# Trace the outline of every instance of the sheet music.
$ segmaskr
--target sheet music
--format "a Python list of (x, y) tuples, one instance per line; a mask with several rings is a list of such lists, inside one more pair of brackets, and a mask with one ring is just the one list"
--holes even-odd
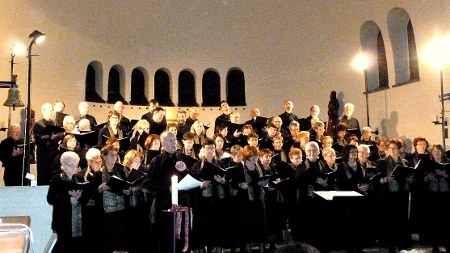
[(202, 182), (194, 178), (190, 175), (188, 173), (178, 184), (178, 190), (188, 190), (194, 188), (199, 187), (201, 183)]
[(333, 197), (337, 196), (338, 197), (352, 197), (363, 196), (363, 195), (355, 191), (315, 191), (313, 192), (326, 200), (333, 200)]

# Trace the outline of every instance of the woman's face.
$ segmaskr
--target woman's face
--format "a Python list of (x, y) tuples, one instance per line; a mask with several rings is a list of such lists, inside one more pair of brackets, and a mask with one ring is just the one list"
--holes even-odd
[(74, 121), (67, 121), (65, 125), (64, 124), (64, 129), (65, 129), (67, 133), (71, 133), (75, 128), (75, 124), (76, 125)]
[(221, 132), (218, 132), (223, 135), (221, 136), (227, 136), (228, 132), (228, 129), (226, 128), (223, 129), (219, 131)]
[(275, 150), (281, 150), (283, 144), (281, 140), (279, 139), (275, 139), (273, 142), (273, 146)]
[(110, 166), (110, 167), (116, 163), (118, 156), (116, 151), (115, 150), (111, 150), (109, 151), (108, 151), (107, 155), (104, 156), (103, 159), (105, 163), (106, 164)]
[(202, 124), (201, 123), (197, 123), (199, 124), (196, 124), (195, 129), (194, 127), (196, 134), (197, 135), (201, 135), (203, 131), (203, 129), (204, 129)]
[(72, 159), (68, 159), (65, 161), (61, 163), (63, 164), (61, 164), (64, 171), (70, 178), (75, 174), (78, 172), (78, 163), (76, 160)]
[(327, 164), (327, 165), (331, 166), (335, 163), (336, 157), (335, 153), (331, 152), (326, 155), (324, 155), (324, 159)]
[(161, 146), (161, 144), (160, 139), (155, 139), (152, 141), (151, 150), (159, 150)]
[(353, 149), (349, 150), (348, 160), (351, 162), (357, 161), (356, 160), (358, 156), (358, 152), (357, 149)]
[(323, 136), (324, 132), (325, 132), (325, 128), (323, 127), (318, 127), (316, 131), (317, 132), (317, 136)]
[(259, 158), (262, 164), (267, 166), (270, 165), (271, 161), (271, 154), (265, 154), (259, 157)]
[(117, 125), (119, 122), (119, 117), (115, 115), (111, 115), (109, 119), (108, 118), (110, 125)]
[(389, 156), (395, 159), (398, 159), (399, 153), (399, 149), (397, 145), (398, 144), (393, 143), (392, 142), (389, 146), (387, 151)]
[[(248, 158), (245, 162), (247, 166), (250, 165), (256, 165), (256, 164), (258, 160), (258, 156), (254, 155), (256, 156), (252, 156)], [(248, 169), (253, 170), (257, 167), (251, 166), (249, 166), (251, 167)]]
[(426, 152), (427, 144), (426, 146), (426, 141), (419, 141), (417, 142), (415, 147), (418, 154), (422, 154)]
[(291, 155), (290, 158), (291, 163), (295, 166), (297, 166), (302, 163), (302, 159), (301, 155), (297, 154), (293, 155)]
[(347, 131), (339, 131), (338, 133), (338, 137), (341, 139), (343, 139), (347, 133)]
[(138, 156), (134, 157), (131, 161), (130, 168), (133, 169), (137, 169), (135, 170), (139, 169), (139, 168), (141, 164), (141, 157)]
[(436, 148), (432, 149), (431, 153), (433, 157), (434, 160), (438, 162), (441, 162), (443, 156), (443, 152), (439, 149)]
[(319, 158), (319, 150), (314, 146), (312, 145), (308, 147), (305, 150), (307, 158), (309, 161), (314, 162)]
[(219, 137), (218, 136), (215, 140), (215, 143), (216, 149), (221, 150), (223, 149), (224, 142), (223, 138)]
[(369, 155), (369, 154), (366, 150), (365, 148), (358, 148), (358, 159), (361, 163), (365, 163), (366, 162)]
[(66, 144), (68, 150), (74, 150), (76, 146), (77, 142), (78, 141), (74, 138), (72, 138), (68, 140)]
[(214, 145), (207, 145), (203, 147), (205, 153), (205, 157), (207, 160), (211, 160), (214, 156), (215, 152), (215, 148)]
[(95, 172), (99, 171), (101, 167), (103, 162), (100, 156), (95, 156), (97, 157), (93, 157), (90, 161), (89, 159), (89, 165), (92, 171), (93, 170)]
[(177, 128), (175, 127), (169, 127), (168, 131), (171, 132), (176, 136), (177, 134)]
[(383, 140), (378, 146), (377, 144), (378, 151), (382, 152), (386, 151), (386, 144)]
[(331, 149), (332, 145), (332, 140), (330, 139), (324, 139), (324, 141), (322, 143), (322, 148), (326, 148), (330, 147)]

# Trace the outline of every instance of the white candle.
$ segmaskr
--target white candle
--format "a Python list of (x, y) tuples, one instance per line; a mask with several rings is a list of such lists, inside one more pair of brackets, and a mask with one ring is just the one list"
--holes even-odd
[(175, 176), (175, 175), (171, 177), (172, 193), (172, 205), (177, 205), (178, 207), (178, 176)]

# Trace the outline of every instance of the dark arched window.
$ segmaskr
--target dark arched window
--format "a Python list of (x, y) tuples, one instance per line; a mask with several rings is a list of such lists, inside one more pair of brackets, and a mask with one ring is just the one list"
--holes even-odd
[(220, 92), (220, 77), (216, 70), (206, 70), (203, 75), (202, 82), (202, 97), (203, 99), (202, 106), (220, 106), (221, 97)]
[(121, 94), (121, 74), (116, 66), (115, 66), (110, 69), (108, 80), (108, 96), (107, 103), (114, 103), (118, 101), (120, 101), (124, 103), (124, 104), (128, 104), (125, 100)]
[(184, 70), (180, 72), (178, 82), (178, 106), (198, 106), (197, 102), (196, 101), (195, 82), (195, 78), (191, 71), (187, 70)]
[(363, 53), (369, 58), (370, 63), (367, 69), (366, 75), (367, 81), (367, 88), (368, 92), (371, 92), (388, 88), (389, 84), (387, 63), (385, 49), (384, 40), (381, 32), (378, 25), (373, 21), (366, 21), (362, 26), (360, 32), (360, 37), (362, 48)]
[(395, 85), (400, 85), (417, 81), (419, 80), (419, 72), (418, 59), (414, 32), (410, 17), (406, 10), (397, 7), (391, 10), (388, 15), (387, 22), (394, 59), (395, 75)]
[(172, 101), (171, 96), (170, 77), (168, 73), (166, 72), (167, 70), (160, 69), (155, 72), (154, 81), (154, 99), (156, 99), (159, 103), (159, 105), (164, 106), (174, 106), (174, 104)]
[(140, 69), (136, 68), (132, 71), (131, 78), (131, 99), (130, 104), (133, 105), (148, 105), (148, 99), (146, 98), (145, 91), (145, 78), (144, 74)]
[(240, 69), (236, 68), (231, 68), (233, 69), (230, 69), (227, 75), (227, 84), (226, 88), (227, 96), (227, 101), (230, 106), (245, 106), (246, 104), (245, 87), (245, 79), (244, 74)]
[(104, 103), (105, 101), (99, 94), (103, 90), (101, 89), (102, 77), (102, 66), (100, 62), (91, 62), (88, 66), (86, 71), (85, 90), (85, 101), (90, 102)]

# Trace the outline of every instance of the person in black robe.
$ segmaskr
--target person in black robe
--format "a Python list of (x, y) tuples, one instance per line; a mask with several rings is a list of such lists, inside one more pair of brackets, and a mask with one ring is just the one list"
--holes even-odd
[(21, 128), (19, 124), (11, 124), (8, 129), (8, 134), (9, 136), (0, 143), (0, 159), (4, 168), (4, 174), (3, 178), (5, 186), (21, 186), (28, 185), (27, 179), (25, 179), (27, 172), (23, 170), (24, 139), (20, 137), (21, 132)]
[[(174, 213), (167, 212), (172, 206), (171, 191), (171, 180), (172, 176), (178, 176), (179, 181), (188, 174), (190, 169), (189, 165), (191, 160), (188, 156), (177, 151), (177, 140), (175, 135), (171, 132), (165, 131), (160, 136), (162, 145), (164, 152), (155, 157), (151, 162), (143, 187), (153, 193), (155, 197), (153, 200), (153, 207), (150, 214), (151, 230), (151, 236), (150, 236), (152, 252), (160, 253), (173, 252), (174, 246), (178, 252), (183, 248), (184, 238), (177, 241), (175, 246), (173, 245), (174, 232), (172, 228), (174, 227), (173, 220)], [(178, 198), (178, 205), (184, 207), (190, 207), (190, 200), (188, 191), (179, 191)], [(199, 185), (201, 189), (207, 186), (208, 182), (203, 182)]]
[(37, 185), (49, 185), (51, 178), (51, 172), (53, 168), (53, 163), (54, 159), (58, 153), (57, 147), (58, 145), (58, 136), (52, 132), (46, 132), (46, 128), (47, 126), (51, 127), (56, 126), (55, 121), (51, 119), (52, 111), (52, 105), (48, 103), (44, 103), (41, 107), (42, 118), (36, 121), (32, 128), (32, 131), (34, 134), (36, 145), (36, 152), (37, 174)]

